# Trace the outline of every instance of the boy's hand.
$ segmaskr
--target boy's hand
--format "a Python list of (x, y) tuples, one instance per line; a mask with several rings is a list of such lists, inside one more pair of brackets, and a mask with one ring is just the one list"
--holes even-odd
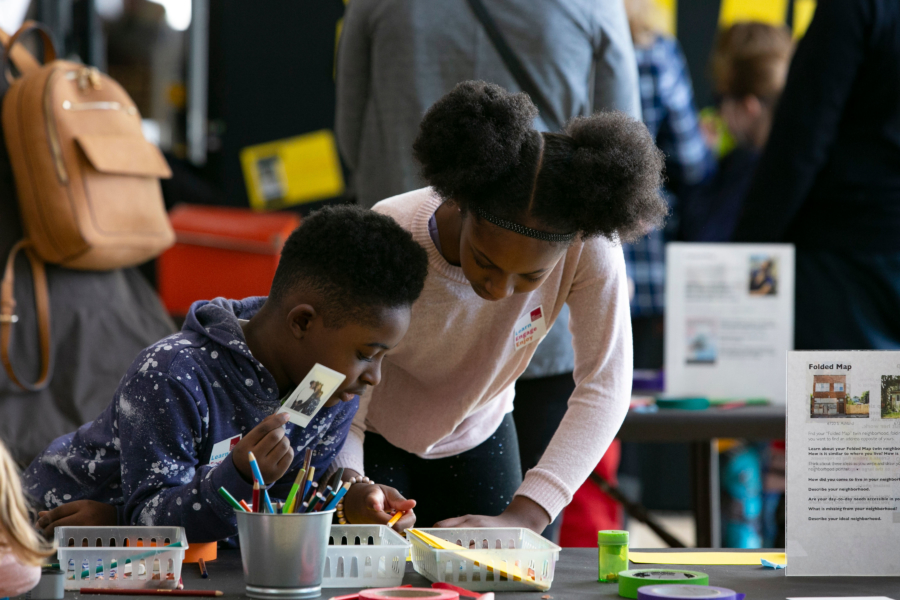
[(236, 467), (246, 481), (253, 482), (253, 475), (248, 456), (249, 452), (253, 452), (266, 485), (273, 483), (284, 475), (292, 463), (294, 453), (286, 433), (285, 426), (289, 419), (289, 415), (285, 413), (276, 413), (264, 419), (237, 443), (233, 450), (232, 459)]
[(416, 519), (413, 509), (416, 504), (416, 500), (407, 500), (394, 488), (385, 485), (358, 483), (351, 486), (344, 497), (343, 503), (345, 518), (350, 524), (387, 524), (393, 515), (388, 511), (404, 511), (405, 513), (393, 527), (396, 531), (401, 532), (405, 529), (413, 527)]
[(115, 506), (90, 500), (78, 500), (63, 505), (48, 511), (42, 511), (38, 513), (37, 528), (48, 538), (52, 538), (55, 527), (64, 526), (117, 526), (117, 512)]

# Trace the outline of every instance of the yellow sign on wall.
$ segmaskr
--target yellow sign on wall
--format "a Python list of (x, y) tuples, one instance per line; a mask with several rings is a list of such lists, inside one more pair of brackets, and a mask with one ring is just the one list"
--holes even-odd
[(662, 32), (674, 37), (676, 36), (677, 26), (677, 0), (654, 0), (660, 14), (660, 24)]
[(794, 39), (798, 39), (804, 35), (813, 17), (816, 7), (816, 0), (794, 0), (793, 23), (793, 35)]
[(780, 27), (786, 23), (787, 0), (722, 0), (719, 17), (719, 26), (724, 28), (741, 21), (759, 21)]
[(279, 209), (285, 207), (334, 197), (343, 194), (345, 185), (333, 131), (321, 130), (314, 132), (245, 148), (239, 153), (251, 208), (261, 211)]

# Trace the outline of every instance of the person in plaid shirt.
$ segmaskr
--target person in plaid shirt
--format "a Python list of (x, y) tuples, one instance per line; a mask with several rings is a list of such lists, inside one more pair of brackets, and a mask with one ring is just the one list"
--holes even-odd
[[(639, 86), (644, 122), (666, 157), (667, 186), (666, 193), (673, 215), (670, 219), (669, 231), (677, 227), (677, 196), (686, 189), (702, 183), (714, 173), (716, 162), (702, 135), (695, 106), (691, 79), (679, 44), (676, 39), (659, 33), (653, 21), (654, 7), (647, 0), (630, 0), (625, 3), (634, 42), (639, 72)], [(628, 276), (634, 287), (631, 306), (635, 346), (635, 368), (662, 368), (662, 316), (664, 311), (665, 231), (653, 231), (636, 243), (623, 245)]]

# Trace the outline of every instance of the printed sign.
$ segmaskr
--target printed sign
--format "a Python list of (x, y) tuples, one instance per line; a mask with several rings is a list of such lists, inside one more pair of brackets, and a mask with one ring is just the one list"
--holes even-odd
[(345, 379), (344, 375), (317, 363), (283, 403), (278, 413), (284, 412), (289, 414), (291, 422), (303, 427), (307, 426), (312, 419), (328, 400)]
[(547, 333), (547, 329), (541, 305), (526, 314), (515, 323), (514, 330), (514, 345), (516, 351), (534, 342), (538, 341)]
[[(785, 545), (787, 557), (787, 576), (895, 576), (900, 568), (900, 386), (900, 351), (804, 351), (789, 353), (787, 362), (786, 525)], [(853, 552), (835, 552), (835, 542)]]
[(212, 451), (209, 462), (209, 466), (215, 466), (221, 464), (242, 438), (242, 433), (218, 442), (213, 445)]

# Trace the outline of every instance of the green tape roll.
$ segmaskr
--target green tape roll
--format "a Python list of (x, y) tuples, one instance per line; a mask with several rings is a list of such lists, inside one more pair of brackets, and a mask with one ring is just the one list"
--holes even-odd
[(671, 569), (639, 569), (623, 571), (618, 574), (618, 590), (619, 596), (636, 600), (638, 588), (647, 585), (676, 584), (701, 585), (709, 585), (709, 578), (707, 574), (701, 572)]

